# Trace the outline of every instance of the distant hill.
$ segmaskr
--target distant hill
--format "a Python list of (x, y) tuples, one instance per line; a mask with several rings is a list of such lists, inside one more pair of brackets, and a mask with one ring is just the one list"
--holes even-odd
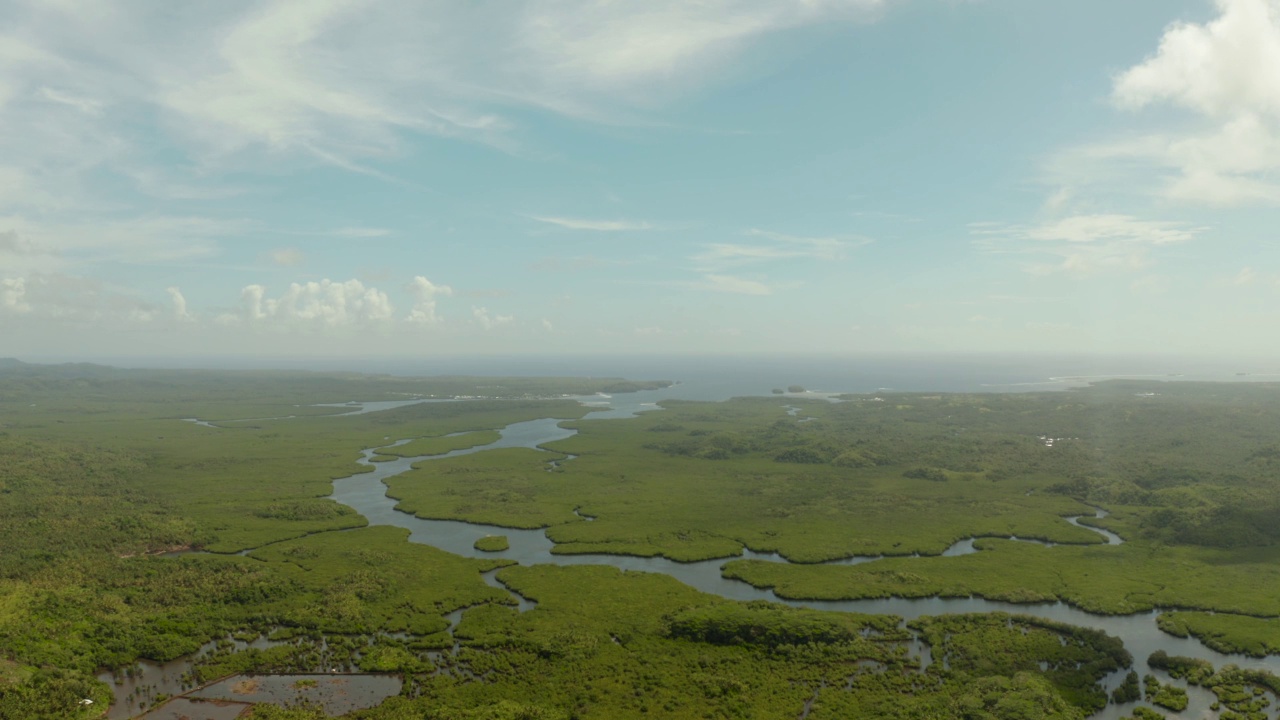
[(86, 363), (40, 364), (23, 362), (15, 358), (0, 358), (0, 372), (7, 372), (49, 376), (86, 378), (91, 377), (99, 377), (119, 372), (119, 370), (110, 366)]

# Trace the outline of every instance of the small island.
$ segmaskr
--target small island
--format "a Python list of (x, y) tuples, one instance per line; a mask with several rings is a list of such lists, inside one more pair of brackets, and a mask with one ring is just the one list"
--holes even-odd
[(474, 548), (479, 551), (488, 552), (500, 552), (509, 549), (509, 542), (507, 536), (503, 535), (489, 535), (476, 540), (474, 544)]

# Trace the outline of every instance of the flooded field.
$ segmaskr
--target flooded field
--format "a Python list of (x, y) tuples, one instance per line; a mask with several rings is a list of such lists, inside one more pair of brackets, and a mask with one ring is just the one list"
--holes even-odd
[(267, 702), (286, 706), (306, 703), (321, 706), (329, 715), (339, 715), (380, 705), (386, 698), (399, 694), (403, 683), (400, 677), (391, 675), (307, 674), (284, 675), (244, 675), (234, 676), (208, 686), (192, 694), (192, 698), (220, 701), (256, 703)]
[(250, 705), (242, 702), (216, 701), (182, 698), (176, 698), (157, 709), (142, 716), (143, 720), (235, 720), (248, 711)]

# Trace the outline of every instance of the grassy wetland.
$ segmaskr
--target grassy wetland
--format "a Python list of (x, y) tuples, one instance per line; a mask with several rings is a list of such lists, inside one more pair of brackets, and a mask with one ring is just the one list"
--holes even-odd
[[(307, 673), (323, 668), (400, 674), (402, 693), (351, 718), (807, 717), (1084, 718), (1108, 705), (1109, 683), (1134, 662), (1118, 637), (1014, 613), (901, 618), (728, 601), (660, 575), (599, 566), (514, 565), (497, 533), (471, 558), (415, 543), (404, 529), (375, 525), (330, 497), (335, 479), (374, 469), (356, 461), (369, 449), (374, 461), (414, 463), (385, 484), (402, 511), (426, 518), (545, 530), (558, 555), (608, 554), (696, 561), (725, 558), (724, 576), (795, 599), (977, 597), (1021, 603), (1061, 601), (1096, 614), (1124, 615), (1160, 609), (1159, 629), (1224, 652), (1266, 657), (1280, 652), (1280, 389), (1279, 385), (1108, 382), (1071, 392), (1009, 395), (885, 394), (849, 396), (837, 403), (787, 396), (712, 402), (663, 401), (662, 409), (625, 420), (597, 420), (569, 396), (660, 387), (615, 379), (400, 378), (346, 374), (121, 371), (98, 367), (5, 365), (0, 376), (0, 718), (100, 717), (113, 694), (97, 673), (183, 657), (214, 644), (192, 667), (191, 686), (243, 672)], [(1173, 667), (1162, 658), (1159, 698), (1166, 712), (1189, 686), (1222, 687), (1226, 712), (1272, 718), (1279, 681), (1256, 670)], [(542, 447), (482, 450), (512, 424), (556, 417), (577, 434)], [(322, 711), (259, 705), (253, 718), (323, 718)], [(452, 399), (355, 414), (361, 402)], [(1066, 519), (1080, 517), (1123, 538), (1120, 545)], [(973, 537), (975, 552), (954, 558), (943, 551)], [(272, 637), (269, 648), (232, 643)], [(745, 549), (776, 558), (740, 558)]]

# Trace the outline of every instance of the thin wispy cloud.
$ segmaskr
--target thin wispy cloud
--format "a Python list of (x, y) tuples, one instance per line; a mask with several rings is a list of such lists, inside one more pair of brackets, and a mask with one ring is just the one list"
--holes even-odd
[(291, 267), (299, 265), (305, 260), (305, 254), (300, 250), (296, 248), (282, 248), (273, 251), (269, 254), (269, 258), (274, 264), (287, 267)]
[(386, 228), (350, 226), (333, 228), (309, 230), (287, 229), (280, 229), (272, 231), (278, 234), (304, 236), (322, 237), (353, 238), (359, 239), (366, 238), (379, 238), (393, 235), (393, 230)]
[(723, 293), (760, 296), (773, 294), (775, 288), (764, 282), (729, 275), (715, 274), (706, 274), (702, 280), (691, 283), (689, 287)]
[[(138, 5), (100, 7), (89, 13), (81, 5), (43, 4), (24, 7), (12, 26), (41, 28), (41, 33), (16, 32), (14, 36), (36, 39), (12, 44), (7, 71), (34, 88), (41, 103), (62, 105), (87, 115), (113, 105), (153, 106), (173, 121), (168, 127), (212, 159), (252, 148), (298, 152), (343, 165), (396, 152), (403, 134), (426, 134), (495, 142), (513, 127), (503, 108), (535, 107), (574, 117), (612, 120), (710, 80), (751, 42), (773, 33), (825, 22), (869, 20), (888, 3), (884, 0), (716, 0), (698, 3), (656, 0), (642, 4), (513, 0), (500, 8), (457, 0), (420, 4), (372, 0), (365, 2), (275, 2), (246, 7), (238, 4), (186, 6), (179, 12)], [(91, 31), (93, 43), (87, 48), (83, 37)]]
[(701, 267), (714, 268), (774, 261), (802, 259), (831, 261), (843, 259), (848, 250), (870, 243), (869, 239), (858, 237), (806, 237), (756, 229), (751, 229), (745, 235), (767, 241), (750, 243), (714, 243), (707, 245), (703, 251), (690, 258)]
[(73, 222), (64, 223), (34, 220), (20, 215), (0, 217), (0, 255), (8, 255), (2, 271), (9, 273), (66, 271), (70, 268), (104, 263), (147, 264), (190, 262), (216, 255), (219, 239), (240, 236), (248, 225), (242, 221), (190, 216), (155, 216), (132, 219)]
[(571, 230), (607, 232), (639, 231), (653, 229), (652, 225), (646, 222), (626, 220), (606, 220), (560, 217), (542, 216), (529, 216), (535, 221)]
[(970, 224), (970, 230), (977, 248), (987, 253), (1035, 256), (1041, 259), (1028, 262), (1022, 268), (1033, 275), (1044, 275), (1058, 272), (1085, 273), (1108, 269), (1139, 270), (1150, 264), (1153, 249), (1190, 242), (1208, 229), (1178, 222), (1144, 220), (1125, 215), (1102, 214), (1071, 216), (1034, 225), (1010, 225), (988, 222)]

